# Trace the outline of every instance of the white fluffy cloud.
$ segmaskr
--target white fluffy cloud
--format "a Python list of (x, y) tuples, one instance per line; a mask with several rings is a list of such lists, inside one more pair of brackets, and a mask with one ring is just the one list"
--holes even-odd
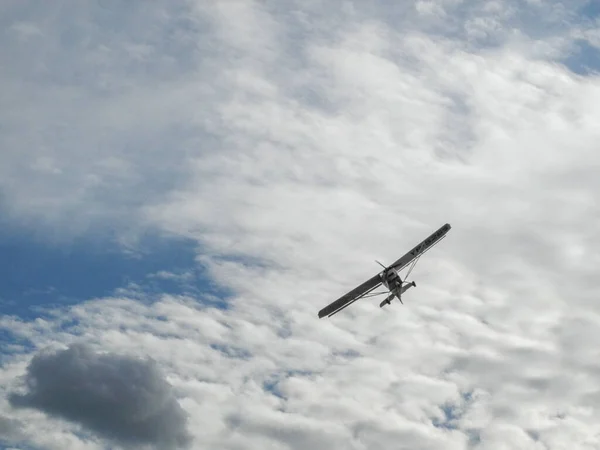
[[(3, 52), (16, 62), (0, 71), (5, 107), (0, 168), (4, 209), (17, 224), (35, 217), (42, 232), (57, 228), (66, 236), (114, 226), (123, 239), (148, 227), (194, 239), (199, 245), (198, 262), (208, 267), (211, 276), (234, 293), (226, 310), (197, 306), (198, 299), (166, 297), (150, 305), (126, 298), (94, 300), (31, 323), (5, 318), (0, 324), (33, 345), (6, 364), (1, 375), (6, 394), (20, 387), (19, 379), (36, 349), (82, 341), (105, 350), (152, 356), (166, 373), (188, 418), (194, 448), (379, 448), (385, 446), (416, 449), (597, 448), (599, 315), (594, 267), (598, 261), (597, 179), (600, 106), (600, 82), (596, 76), (579, 77), (560, 63), (577, 37), (589, 35), (589, 23), (572, 12), (585, 3), (441, 1), (364, 4), (224, 2), (169, 3), (143, 10), (106, 3), (74, 7), (64, 16), (49, 5), (39, 12), (13, 7)], [(318, 321), (316, 311), (377, 271), (374, 259), (391, 262), (446, 221), (454, 226), (447, 239), (423, 258), (413, 273), (419, 287), (408, 292), (405, 303), (380, 310), (376, 301), (363, 300), (331, 319)], [(0, 414), (19, 422), (19, 439), (46, 448), (101, 448), (99, 437), (84, 437), (59, 419), (11, 409), (3, 400)]]

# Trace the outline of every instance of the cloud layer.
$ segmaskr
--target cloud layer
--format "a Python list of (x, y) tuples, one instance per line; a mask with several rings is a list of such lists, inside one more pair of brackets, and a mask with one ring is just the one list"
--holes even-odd
[[(41, 236), (68, 242), (80, 233), (101, 242), (108, 230), (130, 249), (147, 230), (186, 237), (196, 244), (197, 263), (230, 294), (225, 308), (208, 307), (204, 297), (148, 296), (143, 286), (43, 314), (37, 321), (0, 317), (0, 327), (23, 347), (8, 358), (1, 372), (4, 398), (18, 390), (20, 375), (34, 382), (29, 393), (12, 399), (52, 413), (49, 419), (1, 400), (0, 414), (19, 422), (19, 441), (45, 448), (102, 449), (107, 435), (157, 442), (156, 417), (166, 417), (161, 434), (200, 449), (348, 449), (395, 448), (460, 450), (597, 448), (598, 386), (600, 333), (596, 263), (600, 261), (598, 228), (600, 80), (593, 72), (584, 77), (572, 66), (574, 51), (582, 38), (592, 46), (596, 18), (582, 15), (588, 2), (438, 1), (359, 3), (177, 2), (140, 9), (101, 2), (62, 11), (49, 4), (40, 10), (7, 6), (7, 39), (1, 49), (16, 62), (0, 70), (1, 85), (9, 106), (0, 115), (6, 126), (0, 154), (1, 202), (9, 226), (27, 224)], [(447, 221), (454, 226), (446, 239), (423, 258), (412, 274), (419, 287), (409, 290), (404, 303), (380, 311), (377, 301), (361, 301), (329, 320), (317, 320), (317, 310), (378, 271), (374, 259), (391, 262)], [(90, 376), (125, 391), (112, 402), (125, 406), (120, 427), (93, 407), (78, 415), (59, 393)], [(135, 435), (127, 416), (160, 404)], [(138, 374), (149, 395), (130, 392), (127, 373)], [(95, 383), (85, 400), (112, 405)], [(157, 366), (139, 365), (121, 354), (151, 356)], [(82, 438), (73, 422), (98, 432), (100, 437)], [(36, 353), (51, 344), (71, 349), (54, 354)], [(184, 283), (199, 283), (190, 267)], [(177, 407), (165, 377), (181, 399)]]

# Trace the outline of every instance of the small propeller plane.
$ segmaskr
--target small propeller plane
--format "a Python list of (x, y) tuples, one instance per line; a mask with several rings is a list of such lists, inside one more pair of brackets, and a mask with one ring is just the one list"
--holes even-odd
[[(379, 295), (388, 294), (387, 298), (380, 303), (380, 307), (390, 304), (395, 296), (403, 305), (401, 295), (411, 287), (417, 287), (415, 282), (407, 282), (406, 280), (420, 257), (427, 251), (445, 237), (447, 233), (451, 228), (450, 224), (446, 223), (436, 231), (392, 264), (386, 267), (378, 261), (376, 261), (384, 270), (322, 309), (318, 313), (319, 318), (326, 316), (330, 317), (347, 307), (359, 299)], [(411, 264), (404, 280), (400, 278), (399, 271)], [(387, 292), (383, 292), (373, 293), (372, 291), (382, 285), (387, 288)]]

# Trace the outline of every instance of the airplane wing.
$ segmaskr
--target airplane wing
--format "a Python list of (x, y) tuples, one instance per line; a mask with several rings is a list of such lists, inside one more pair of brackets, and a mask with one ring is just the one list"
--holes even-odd
[(421, 255), (446, 235), (446, 234), (451, 228), (450, 224), (447, 223), (441, 227), (407, 253), (388, 267), (398, 271), (405, 267), (415, 258)]
[(382, 283), (381, 277), (377, 274), (365, 282), (319, 311), (318, 316), (321, 318), (327, 315), (331, 316), (348, 306), (376, 288)]
[[(382, 284), (382, 280), (379, 273), (362, 284), (325, 307), (319, 311), (318, 315), (320, 319), (326, 315), (331, 316), (335, 314), (366, 295)], [(451, 228), (450, 224), (447, 223), (441, 227), (407, 253), (385, 269), (398, 271), (410, 264), (414, 259), (419, 257), (434, 245), (442, 239)]]

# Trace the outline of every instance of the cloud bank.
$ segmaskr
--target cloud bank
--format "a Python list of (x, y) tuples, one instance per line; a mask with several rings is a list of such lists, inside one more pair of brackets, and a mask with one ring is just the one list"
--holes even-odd
[[(67, 405), (38, 387), (11, 399), (48, 411), (47, 403), (59, 409), (43, 418), (32, 408), (13, 408), (7, 400), (23, 376), (60, 392), (73, 375), (46, 376), (59, 357), (82, 362), (72, 374), (88, 374), (83, 367), (106, 367), (116, 384), (131, 369), (147, 382), (148, 396), (126, 396), (132, 412), (144, 405), (162, 404), (173, 441), (188, 433), (192, 449), (365, 449), (390, 447), (455, 450), (598, 448), (600, 315), (597, 299), (598, 229), (600, 80), (576, 50), (582, 39), (594, 47), (598, 19), (587, 1), (418, 1), (410, 2), (308, 2), (171, 2), (143, 8), (100, 2), (62, 9), (50, 3), (35, 9), (25, 2), (6, 7), (7, 38), (0, 46), (13, 63), (0, 69), (0, 84), (7, 106), (0, 114), (5, 130), (0, 136), (0, 180), (3, 219), (11, 229), (27, 226), (46, 241), (59, 237), (65, 246), (80, 234), (101, 245), (109, 234), (130, 249), (150, 229), (162, 236), (183, 236), (195, 243), (196, 262), (229, 296), (209, 307), (194, 268), (181, 271), (197, 296), (148, 295), (143, 286), (42, 313), (37, 320), (1, 316), (1, 330), (19, 345), (0, 370), (0, 414), (19, 420), (19, 442), (48, 449), (105, 449), (110, 419), (101, 413), (65, 416)], [(447, 221), (454, 227), (447, 238), (421, 260), (412, 274), (418, 285), (400, 304), (380, 311), (377, 301), (358, 302), (331, 320), (317, 320), (317, 310), (378, 271), (374, 259), (391, 262)], [(116, 354), (151, 356), (178, 394), (179, 408), (153, 368), (135, 370)], [(51, 344), (72, 349), (52, 356), (36, 353)], [(74, 423), (96, 432), (94, 438), (83, 437)], [(79, 342), (106, 353), (103, 357), (72, 344)], [(107, 401), (92, 385), (92, 399)], [(135, 441), (129, 421), (122, 432)]]

